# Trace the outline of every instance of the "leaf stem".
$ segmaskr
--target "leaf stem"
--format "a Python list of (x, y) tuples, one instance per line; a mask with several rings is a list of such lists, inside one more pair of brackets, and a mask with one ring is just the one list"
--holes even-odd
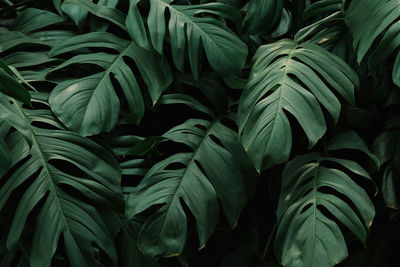
[(277, 227), (277, 221), (275, 221), (275, 222), (271, 229), (266, 245), (261, 256), (261, 261), (264, 261), (268, 251), (271, 243), (272, 241), (272, 239), (275, 234)]

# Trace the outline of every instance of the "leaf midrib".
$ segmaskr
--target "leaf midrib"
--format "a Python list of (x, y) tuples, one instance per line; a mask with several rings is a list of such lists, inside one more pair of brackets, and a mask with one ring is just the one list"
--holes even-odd
[[(318, 181), (319, 169), (320, 165), (319, 160), (316, 164), (315, 169), (315, 175), (313, 181), (313, 205), (312, 203), (313, 209), (313, 225), (312, 234), (313, 242), (312, 240), (313, 246), (314, 248), (315, 246), (316, 238), (316, 220), (317, 220), (316, 216), (317, 208), (317, 197)], [(313, 259), (314, 257), (314, 252), (313, 254)]]
[[(135, 43), (134, 42), (130, 42), (115, 58), (111, 64), (109, 66), (103, 73), (101, 76), (100, 80), (97, 83), (95, 87), (88, 103), (85, 108), (85, 112), (83, 118), (85, 118), (87, 114), (89, 105), (90, 105), (93, 100), (93, 96), (94, 92), (98, 89), (99, 85), (104, 82), (104, 81), (112, 71), (114, 67), (121, 58), (126, 55), (126, 52), (130, 47), (135, 45)], [(82, 124), (84, 120), (82, 120), (81, 122), (81, 126)]]
[[(186, 166), (185, 170), (182, 175), (182, 177), (179, 182), (174, 193), (170, 203), (166, 205), (168, 205), (168, 210), (167, 208), (166, 213), (167, 215), (169, 211), (172, 206), (172, 203), (176, 202), (176, 199), (178, 195), (178, 192), (180, 188), (186, 174), (186, 173), (195, 162), (195, 157), (198, 153), (199, 149), (203, 144), (207, 138), (208, 135), (211, 131), (215, 124), (219, 122), (219, 119), (215, 119), (217, 120), (214, 120), (205, 133), (204, 136), (201, 141), (197, 147), (193, 152), (190, 161)], [(162, 229), (161, 233), (165, 232), (164, 231), (164, 227), (165, 221), (164, 219), (162, 225), (161, 229)], [(205, 244), (201, 244), (201, 248), (203, 245)]]
[[(222, 52), (223, 50), (219, 45), (219, 44), (212, 39), (211, 36), (200, 27), (187, 15), (174, 7), (174, 6), (164, 2), (160, 0), (154, 0), (157, 1), (168, 8), (169, 10), (173, 10), (176, 13), (181, 17), (182, 17), (185, 22), (185, 23), (189, 23), (193, 25), (198, 31), (202, 33), (201, 36), (205, 37), (206, 38), (211, 42), (215, 44)], [(220, 53), (226, 58), (228, 58), (224, 53)]]
[(52, 175), (49, 169), (48, 163), (41, 148), (36, 136), (36, 134), (27, 117), (24, 112), (20, 107), (15, 99), (12, 99), (17, 110), (21, 116), (26, 121), (29, 126), (29, 130), (31, 134), (32, 140), (32, 150), (33, 146), (35, 146), (39, 156), (39, 158), (42, 163), (43, 168), (47, 175), (48, 179), (46, 179), (50, 185), (49, 191), (53, 191), (56, 201), (61, 211), (62, 216), (64, 223), (64, 224), (67, 229), (71, 234), (72, 236), (72, 232), (67, 222), (67, 220), (64, 214), (64, 210), (60, 200), (58, 196), (56, 187), (54, 182), (52, 178)]
[[(279, 112), (282, 108), (282, 88), (286, 83), (286, 78), (287, 76), (289, 63), (293, 56), (294, 51), (295, 53), (296, 47), (294, 45), (290, 52), (287, 56), (287, 60), (286, 61), (284, 70), (279, 88), (275, 90), (279, 90), (278, 103), (275, 114), (271, 131), (271, 133), (267, 142), (267, 148), (268, 148), (270, 144), (270, 140), (269, 142), (271, 136), (274, 131), (276, 124), (277, 119), (276, 119), (279, 113)], [(252, 139), (250, 143), (247, 145), (246, 150), (247, 151), (250, 146), (254, 143), (255, 139), (256, 138)]]

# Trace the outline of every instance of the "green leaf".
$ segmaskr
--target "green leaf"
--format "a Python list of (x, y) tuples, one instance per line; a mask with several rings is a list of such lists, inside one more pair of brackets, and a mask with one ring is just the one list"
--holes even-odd
[[(240, 144), (236, 133), (222, 124), (218, 121), (212, 122), (199, 119), (190, 119), (183, 124), (169, 130), (163, 137), (189, 146), (194, 152), (175, 154), (153, 166), (143, 179), (137, 188), (137, 192), (131, 194), (127, 203), (127, 215), (131, 217), (150, 208), (155, 205), (162, 204), (162, 206), (146, 220), (139, 235), (138, 246), (143, 252), (153, 257), (167, 257), (181, 254), (185, 244), (187, 235), (187, 217), (184, 211), (181, 201), (185, 203), (196, 220), (198, 235), (201, 249), (205, 245), (207, 240), (214, 231), (218, 222), (219, 212), (219, 199), (229, 223), (233, 227), (237, 224), (238, 217), (246, 202), (247, 197), (245, 179), (249, 179), (253, 173), (248, 168), (249, 162)], [(173, 164), (178, 164), (178, 168), (169, 168)]]
[(111, 80), (112, 75), (118, 82), (128, 103), (134, 119), (139, 122), (144, 113), (144, 101), (140, 87), (132, 70), (125, 61), (125, 57), (131, 58), (135, 63), (147, 87), (154, 105), (158, 100), (162, 93), (170, 83), (172, 79), (170, 69), (166, 62), (153, 52), (109, 33), (101, 32), (93, 32), (72, 38), (53, 48), (49, 54), (53, 56), (77, 50), (77, 49), (94, 47), (109, 48), (116, 50), (119, 54), (104, 53), (84, 54), (73, 57), (61, 65), (65, 67), (77, 63), (86, 63), (95, 64), (103, 68), (105, 72), (100, 72), (84, 78), (72, 80), (60, 83), (51, 93), (50, 102), (51, 108), (59, 119), (72, 130), (86, 136), (111, 131), (117, 123), (120, 105), (119, 100)]
[(77, 35), (77, 33), (71, 31), (63, 30), (45, 30), (47, 31), (43, 31), (35, 32), (29, 35), (29, 36), (38, 40), (40, 40), (46, 44), (52, 47), (64, 41)]
[(377, 155), (383, 167), (381, 190), (382, 190), (382, 196), (385, 202), (386, 206), (395, 209), (400, 210), (400, 191), (398, 190), (399, 176), (400, 166), (399, 162), (400, 150), (400, 131), (396, 129), (393, 130), (385, 131), (376, 138), (373, 143), (372, 148), (373, 152)]
[(378, 157), (370, 151), (367, 145), (363, 139), (358, 136), (356, 132), (352, 131), (348, 131), (337, 135), (330, 141), (326, 148), (328, 150), (334, 150), (347, 149), (360, 150), (372, 159), (376, 165), (376, 166), (379, 170), (380, 164), (380, 162)]
[(362, 0), (358, 1), (352, 1), (346, 14), (345, 21), (353, 36), (353, 46), (357, 53), (357, 61), (361, 62), (367, 52), (370, 48), (376, 38), (398, 17), (397, 12), (397, 6), (400, 5), (400, 1), (374, 0)]
[[(398, 47), (400, 47), (400, 24), (398, 20), (400, 16), (398, 12), (400, 5), (400, 0), (394, 0), (390, 1), (384, 0), (375, 1), (367, 0), (353, 1), (346, 16), (346, 22), (353, 36), (353, 46), (357, 53), (357, 59), (360, 63), (370, 49), (372, 52), (368, 59), (368, 63), (370, 70), (378, 66), (394, 53), (397, 54), (392, 73), (393, 82), (400, 87), (399, 64), (399, 58)], [(377, 46), (371, 49), (375, 41)]]
[(319, 0), (321, 1), (316, 1), (309, 5), (305, 8), (303, 18), (306, 20), (317, 17), (322, 15), (334, 13), (340, 10), (342, 10), (343, 11), (346, 0)]
[(16, 78), (12, 76), (13, 74), (12, 70), (1, 60), (0, 61), (0, 92), (5, 94), (18, 100), (30, 106), (31, 106), (31, 102), (30, 99), (31, 97), (28, 91), (18, 82)]
[(200, 16), (200, 14), (212, 14), (222, 18), (233, 20), (239, 20), (240, 16), (235, 9), (228, 5), (220, 3), (212, 3), (197, 5), (170, 5), (171, 0), (150, 0), (151, 7), (147, 21), (153, 46), (161, 55), (163, 52), (163, 45), (166, 32), (165, 13), (167, 9), (170, 15), (168, 26), (172, 56), (175, 65), (182, 73), (184, 68), (185, 54), (187, 53), (194, 77), (198, 78), (201, 45), (203, 48), (209, 63), (216, 72), (223, 76), (236, 76), (240, 75), (248, 53), (247, 46), (230, 30), (219, 20), (208, 16)]
[[(17, 201), (17, 206), (7, 238), (7, 249), (15, 249), (28, 224), (33, 226), (33, 235), (28, 240), (31, 244), (31, 250), (29, 256), (30, 266), (51, 266), (52, 259), (62, 237), (69, 263), (73, 266), (95, 266), (97, 261), (96, 251), (99, 247), (111, 260), (114, 265), (117, 261), (117, 256), (111, 236), (99, 213), (96, 208), (122, 210), (122, 199), (119, 181), (121, 173), (118, 164), (113, 155), (102, 147), (90, 140), (73, 133), (62, 130), (51, 130), (34, 126), (36, 122), (44, 124), (50, 124), (56, 126), (57, 122), (48, 110), (31, 110), (22, 108), (19, 103), (11, 99), (11, 104), (7, 98), (0, 98), (0, 118), (5, 120), (18, 130), (8, 136), (7, 141), (12, 157), (13, 170), (8, 179), (2, 181), (3, 185), (0, 189), (0, 209), (4, 208), (8, 200), (13, 197), (15, 191), (23, 194)], [(76, 193), (72, 194), (65, 188), (72, 188)], [(3, 114), (12, 114), (13, 116), (3, 116)]]
[(15, 31), (19, 31), (26, 34), (35, 30), (43, 28), (50, 25), (66, 21), (64, 20), (66, 19), (53, 13), (48, 11), (34, 8), (27, 8), (17, 16), (10, 27), (11, 30)]
[(242, 143), (258, 171), (286, 161), (289, 157), (292, 145), (292, 136), (291, 127), (286, 112), (294, 116), (308, 137), (309, 147), (313, 147), (326, 131), (326, 125), (320, 104), (329, 112), (335, 122), (338, 120), (341, 108), (340, 102), (332, 91), (332, 88), (351, 104), (354, 104), (354, 88), (358, 86), (358, 78), (356, 74), (343, 60), (314, 44), (305, 43), (296, 45), (288, 39), (262, 46), (256, 52), (252, 69), (247, 86), (241, 97), (239, 104), (238, 120)]
[(88, 13), (89, 12), (96, 16), (110, 21), (118, 26), (124, 30), (126, 30), (125, 23), (125, 15), (118, 10), (114, 8), (116, 4), (115, 1), (100, 1), (96, 4), (89, 0), (65, 0), (61, 7), (64, 12), (68, 14), (82, 32), (84, 25), (85, 21)]
[(344, 23), (344, 13), (341, 11), (337, 11), (331, 14), (330, 14), (322, 19), (317, 21), (312, 24), (305, 27), (298, 31), (293, 39), (298, 43), (306, 41), (304, 40), (308, 40), (311, 42), (325, 45), (325, 43), (334, 42), (334, 41), (339, 42), (341, 37), (346, 33), (346, 26)]
[[(278, 229), (275, 244), (275, 252), (284, 266), (310, 267), (333, 266), (346, 258), (348, 254), (343, 234), (336, 222), (330, 218), (332, 216), (348, 228), (364, 245), (366, 244), (367, 230), (371, 226), (375, 211), (374, 206), (364, 189), (351, 180), (348, 174), (338, 169), (323, 166), (325, 161), (331, 161), (339, 163), (340, 159), (322, 157), (316, 153), (296, 157), (286, 165), (282, 175), (282, 188), (277, 209)], [(335, 192), (342, 194), (350, 200), (356, 209), (356, 211), (343, 199)], [(328, 187), (331, 191), (321, 190)], [(357, 214), (361, 214), (361, 219)]]
[(166, 94), (161, 97), (159, 103), (160, 105), (171, 104), (183, 104), (193, 109), (204, 113), (213, 117), (212, 111), (208, 108), (192, 97), (188, 95), (184, 94)]
[(138, 156), (140, 157), (145, 155), (146, 154), (159, 144), (161, 142), (166, 140), (166, 138), (165, 137), (157, 136), (151, 136), (139, 142), (126, 153), (127, 155), (131, 155)]
[(113, 212), (102, 213), (102, 214), (108, 227), (114, 238), (114, 242), (115, 242), (118, 248), (118, 266), (124, 266), (131, 267), (129, 266), (157, 267), (161, 266), (155, 261), (141, 253), (136, 244), (139, 231), (143, 223), (141, 220), (127, 220), (124, 215)]
[(35, 66), (48, 63), (57, 62), (61, 59), (51, 58), (46, 54), (48, 53), (32, 52), (16, 52), (11, 54), (4, 57), (3, 59), (5, 63), (12, 66), (16, 68), (19, 68)]
[(161, 266), (150, 258), (146, 257), (143, 253), (139, 251), (136, 244), (138, 236), (138, 230), (143, 225), (135, 221), (131, 222), (125, 220), (121, 220), (122, 241), (121, 242), (121, 262), (122, 266), (139, 266), (154, 267)]
[(213, 107), (217, 114), (225, 114), (229, 106), (229, 97), (227, 93), (227, 89), (225, 85), (221, 79), (216, 75), (211, 74), (209, 75), (202, 75), (196, 80), (190, 75), (181, 76), (176, 80), (184, 86), (192, 86), (198, 88), (211, 103)]
[(283, 0), (273, 0), (269, 1), (259, 0), (250, 0), (248, 6), (244, 23), (244, 30), (251, 34), (260, 34), (267, 33), (273, 29), (277, 26), (281, 19), (281, 15), (283, 10)]
[(137, 6), (137, 5), (140, 0), (130, 0), (129, 9), (125, 22), (127, 30), (130, 36), (138, 45), (146, 48), (150, 48), (150, 44), (148, 39), (147, 34), (142, 17)]
[(4, 174), (8, 171), (11, 166), (11, 161), (10, 152), (3, 138), (0, 138), (0, 179), (2, 178)]
[(23, 34), (23, 33), (16, 31), (1, 31), (0, 38), (0, 53), (2, 53), (12, 48), (30, 46), (45, 46), (49, 45), (43, 42), (43, 41), (32, 38)]

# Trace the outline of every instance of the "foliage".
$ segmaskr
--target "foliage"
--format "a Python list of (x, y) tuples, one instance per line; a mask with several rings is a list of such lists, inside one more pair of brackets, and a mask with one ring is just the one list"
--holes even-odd
[(355, 266), (398, 266), (398, 256), (395, 249), (400, 237), (400, 92), (400, 32), (398, 0), (76, 0), (1, 0), (0, 8), (0, 266), (134, 266), (271, 266), (304, 267)]

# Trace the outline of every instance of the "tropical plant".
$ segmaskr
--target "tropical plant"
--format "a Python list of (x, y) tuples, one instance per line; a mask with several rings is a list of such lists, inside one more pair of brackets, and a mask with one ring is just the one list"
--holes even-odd
[(398, 266), (397, 244), (400, 237), (400, 92), (399, 0), (143, 0), (1, 0), (0, 6), (0, 266), (42, 267), (51, 266), (122, 266), (126, 267), (187, 266), (324, 267), (335, 266)]

